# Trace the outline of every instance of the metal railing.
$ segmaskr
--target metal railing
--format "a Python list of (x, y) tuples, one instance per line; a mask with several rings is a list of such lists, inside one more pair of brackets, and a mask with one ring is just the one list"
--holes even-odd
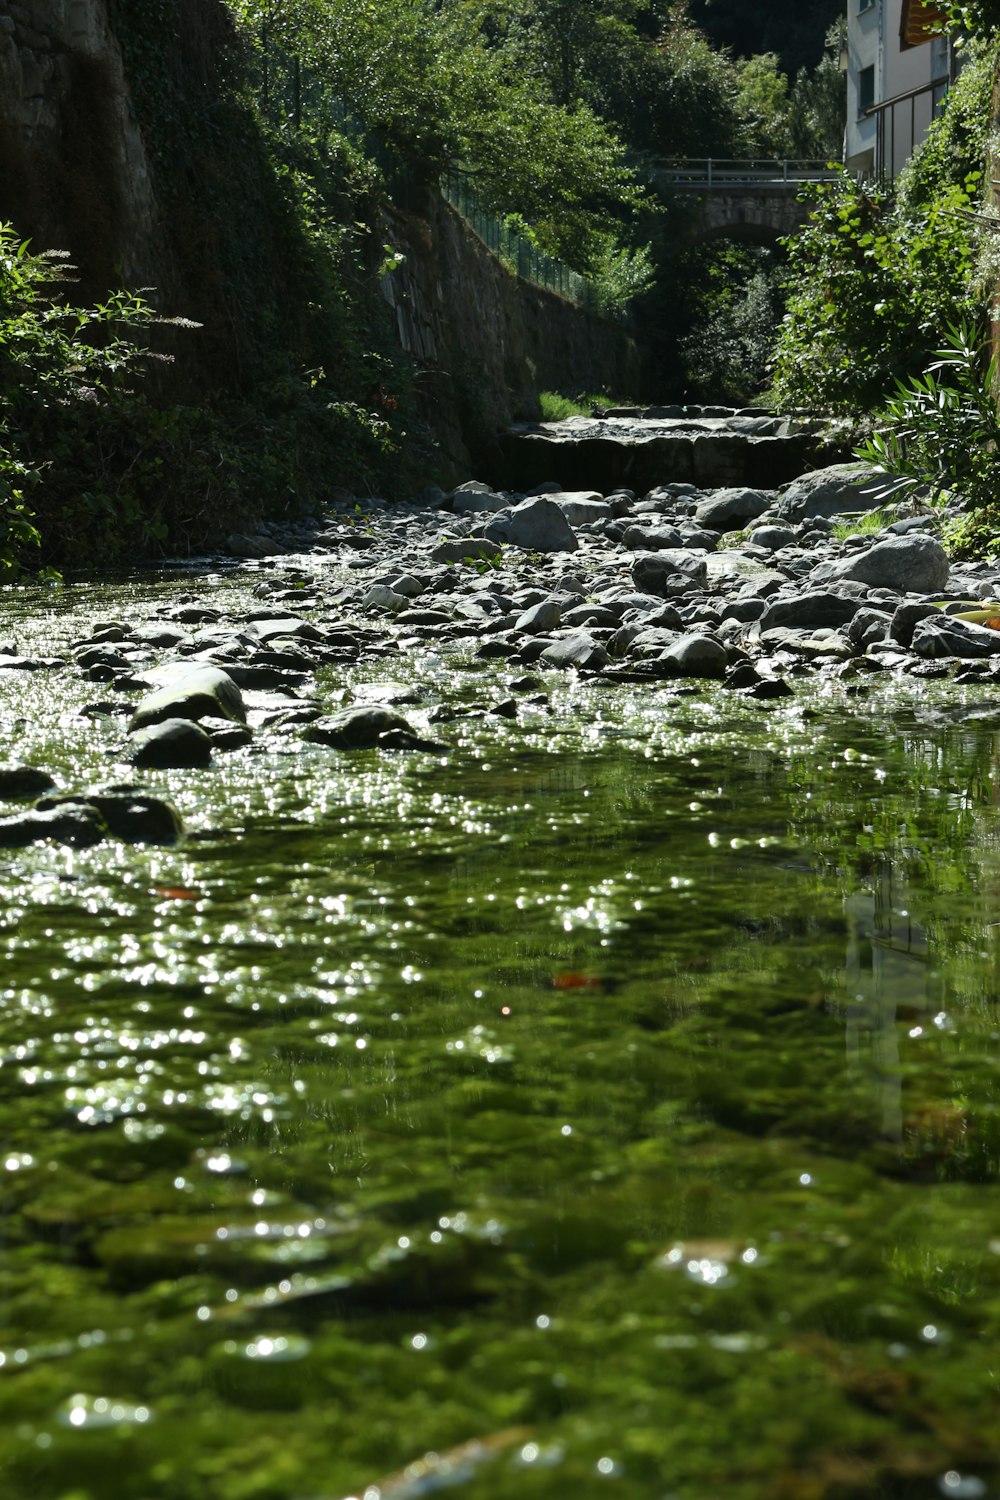
[[(942, 75), (928, 83), (868, 106), (863, 112), (866, 118), (876, 119), (876, 142), (874, 156), (873, 174), (876, 179), (892, 183), (938, 114), (949, 92), (952, 80), (949, 75)], [(917, 120), (917, 101), (926, 97), (927, 101), (927, 119)], [(897, 141), (897, 118), (902, 113), (902, 124)]]
[(805, 159), (778, 159), (758, 158), (744, 159), (697, 158), (654, 163), (647, 169), (651, 180), (685, 190), (732, 189), (743, 187), (780, 186), (795, 187), (804, 182), (830, 180), (840, 175), (840, 169), (825, 161)]
[(454, 167), (442, 177), (440, 185), (443, 196), (457, 211), (492, 252), (520, 277), (579, 304), (596, 306), (597, 300), (593, 287), (585, 278), (560, 261), (545, 254), (525, 236), (513, 229), (495, 212), (483, 207), (468, 176)]

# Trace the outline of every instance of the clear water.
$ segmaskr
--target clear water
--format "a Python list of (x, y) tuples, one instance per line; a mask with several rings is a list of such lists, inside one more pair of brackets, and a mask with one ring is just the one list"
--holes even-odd
[[(0, 855), (0, 1490), (5, 1500), (406, 1500), (454, 1487), (472, 1500), (605, 1495), (626, 1500), (784, 1500), (1000, 1495), (1000, 1095), (997, 957), (1000, 928), (1000, 711), (981, 689), (874, 686), (863, 698), (807, 679), (787, 703), (746, 706), (720, 690), (604, 686), (552, 674), (518, 719), (464, 717), (433, 725), (448, 754), (340, 753), (266, 736), (203, 772), (145, 773), (182, 810), (191, 834), (178, 848), (42, 846)], [(102, 689), (66, 675), (7, 673), (0, 685), (5, 754), (48, 767), (68, 789), (117, 779), (121, 720), (79, 716)], [(381, 678), (413, 693), (416, 724), (441, 702), (473, 712), (509, 695), (509, 672), (414, 644), (362, 670), (323, 669), (318, 692), (327, 700)], [(4, 615), (22, 648), (57, 649), (99, 618), (144, 619), (169, 587), (5, 593)], [(250, 603), (247, 583), (217, 579), (199, 588), (221, 606)]]

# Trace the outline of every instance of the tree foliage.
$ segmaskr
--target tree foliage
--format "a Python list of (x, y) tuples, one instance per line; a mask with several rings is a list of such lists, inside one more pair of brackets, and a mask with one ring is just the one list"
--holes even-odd
[(988, 37), (1000, 34), (1000, 0), (955, 0), (944, 5), (949, 29), (963, 31), (975, 36)]
[[(518, 213), (532, 224), (540, 247), (587, 272), (600, 265), (628, 234), (628, 225), (643, 208), (643, 192), (629, 164), (625, 147), (607, 122), (573, 91), (577, 75), (576, 52), (568, 49), (556, 73), (524, 66), (526, 36), (520, 49), (502, 44), (513, 23), (502, 8), (447, 0), (313, 0), (238, 0), (238, 10), (257, 29), (266, 24), (273, 38), (300, 58), (336, 92), (368, 131), (374, 151), (395, 182), (432, 184), (448, 164), (458, 163), (474, 177), (480, 200), (501, 214)], [(578, 28), (574, 20), (569, 40), (575, 43)], [(559, 19), (553, 0), (550, 20)]]
[(790, 272), (790, 296), (776, 351), (774, 397), (781, 402), (856, 412), (880, 407), (900, 382), (920, 375), (947, 329), (976, 318), (980, 299), (975, 288), (976, 250), (970, 212), (980, 200), (994, 53), (981, 44), (975, 47), (941, 114), (906, 167), (891, 197), (847, 176), (814, 190), (814, 208), (804, 229), (786, 242)]

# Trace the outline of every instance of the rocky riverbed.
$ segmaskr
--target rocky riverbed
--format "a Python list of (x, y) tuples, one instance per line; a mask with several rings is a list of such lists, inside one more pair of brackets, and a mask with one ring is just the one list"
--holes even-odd
[[(314, 527), (278, 529), (233, 541), (234, 550), (254, 554), (256, 607), (228, 614), (184, 585), (143, 622), (97, 619), (89, 633), (55, 656), (23, 654), (16, 639), (0, 642), (0, 686), (20, 672), (73, 673), (96, 687), (82, 715), (102, 732), (119, 778), (96, 795), (55, 786), (42, 767), (12, 760), (0, 773), (0, 795), (22, 805), (0, 821), (0, 843), (19, 846), (41, 838), (88, 845), (108, 836), (171, 842), (180, 832), (178, 821), (135, 788), (134, 773), (143, 769), (201, 768), (236, 748), (304, 745), (443, 753), (456, 718), (495, 716), (508, 721), (550, 710), (547, 673), (562, 672), (688, 694), (708, 680), (760, 705), (811, 690), (818, 679), (845, 682), (856, 696), (885, 673), (975, 681), (1000, 675), (1000, 631), (951, 616), (1000, 594), (1000, 564), (952, 567), (936, 534), (938, 517), (904, 505), (870, 514), (884, 499), (884, 483), (856, 463), (812, 470), (777, 492), (738, 485), (705, 491), (679, 480), (638, 495), (630, 490), (568, 492), (552, 479), (527, 494), (498, 491), (476, 480), (403, 506), (361, 501)], [(368, 691), (317, 692), (315, 673), (336, 663), (357, 667), (424, 646), (442, 653), (470, 648), (495, 670), (482, 702), (456, 704), (442, 683), (425, 693), (374, 683)]]
[(481, 1500), (539, 1494), (868, 1500), (874, 1492), (992, 1494), (1000, 1471), (993, 1370), (1000, 1329), (996, 1107), (997, 637), (942, 610), (995, 595), (996, 568), (948, 568), (930, 514), (901, 508), (866, 523), (864, 476), (836, 469), (776, 489), (660, 484), (643, 492), (567, 490), (562, 472), (533, 496), (473, 483), (399, 507), (354, 500), (326, 518), (233, 540), (230, 554), (104, 580), (9, 589), (0, 636), (1, 813), (0, 902), (0, 1128), (5, 1201), (0, 1462), (8, 1500), (286, 1500), (422, 1494), (457, 1483)]

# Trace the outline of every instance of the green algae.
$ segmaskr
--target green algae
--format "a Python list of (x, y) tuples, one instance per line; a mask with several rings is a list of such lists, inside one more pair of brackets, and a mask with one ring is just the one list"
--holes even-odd
[[(499, 719), (488, 710), (511, 691), (504, 665), (471, 671), (425, 642), (369, 665), (324, 668), (316, 692), (324, 709), (382, 678), (423, 733), (437, 704), (464, 712), (432, 728), (449, 748), (430, 754), (343, 753), (264, 733), (205, 772), (148, 773), (144, 787), (175, 802), (192, 834), (178, 848), (41, 846), (7, 854), (0, 869), (0, 1131), (4, 1211), (0, 1282), (0, 1477), (10, 1500), (302, 1500), (426, 1495), (452, 1484), (483, 1500), (574, 1495), (745, 1500), (991, 1493), (1000, 1476), (995, 1348), (1000, 1331), (1000, 1085), (997, 1068), (1000, 722), (983, 690), (876, 684), (863, 703), (819, 679), (767, 709), (725, 695), (542, 677), (546, 700)], [(39, 671), (2, 682), (5, 735), (67, 791), (115, 779), (122, 716), (81, 717), (101, 685)], [(59, 653), (99, 615), (142, 619), (165, 585), (24, 596), (18, 644)], [(242, 601), (238, 580), (205, 585), (223, 608)]]

